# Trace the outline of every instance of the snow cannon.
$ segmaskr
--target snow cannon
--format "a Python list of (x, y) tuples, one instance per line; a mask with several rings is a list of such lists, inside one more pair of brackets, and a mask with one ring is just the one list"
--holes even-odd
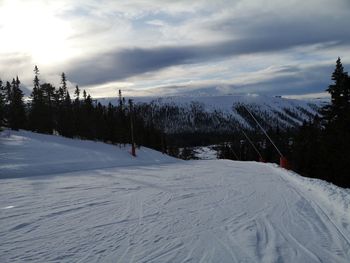
[(280, 167), (288, 170), (290, 169), (290, 166), (288, 161), (287, 158), (286, 158), (283, 156), (281, 156), (280, 159)]

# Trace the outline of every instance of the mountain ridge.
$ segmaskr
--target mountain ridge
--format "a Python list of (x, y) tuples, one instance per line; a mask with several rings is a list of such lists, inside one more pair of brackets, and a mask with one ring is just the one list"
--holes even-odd
[[(146, 120), (152, 122), (156, 119), (157, 127), (163, 130), (167, 133), (176, 133), (196, 131), (204, 132), (211, 131), (225, 132), (229, 130), (243, 128), (254, 131), (257, 127), (249, 112), (251, 112), (262, 124), (266, 129), (279, 128), (283, 130), (300, 126), (305, 121), (310, 121), (317, 115), (319, 110), (325, 102), (323, 101), (308, 101), (284, 98), (279, 96), (271, 97), (263, 95), (251, 94), (246, 95), (195, 96), (144, 97), (138, 97), (130, 98), (138, 105)], [(118, 99), (106, 98), (97, 100), (102, 104), (106, 105), (110, 102), (115, 105), (118, 103)]]

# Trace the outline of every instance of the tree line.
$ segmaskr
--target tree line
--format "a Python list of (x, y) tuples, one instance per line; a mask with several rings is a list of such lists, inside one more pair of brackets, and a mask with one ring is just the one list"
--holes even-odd
[(319, 115), (312, 120), (303, 124), (296, 135), (293, 150), (293, 157), (294, 167), (296, 171), (306, 176), (323, 179), (344, 187), (350, 187), (350, 92), (350, 77), (345, 71), (340, 58), (337, 58), (335, 69), (332, 75), (332, 83), (326, 90), (331, 96), (331, 103), (321, 108)]
[[(60, 85), (57, 89), (50, 83), (40, 83), (39, 70), (35, 66), (33, 82), (34, 87), (28, 102), (24, 101), (19, 78), (4, 82), (0, 81), (0, 126), (6, 126), (16, 130), (25, 129), (37, 132), (51, 134), (58, 134), (68, 137), (75, 137), (123, 144), (131, 142), (130, 119), (134, 120), (135, 140), (137, 144), (150, 147), (184, 159), (195, 158), (190, 147), (202, 145), (217, 144), (218, 154), (220, 158), (239, 160), (259, 160), (259, 156), (243, 134), (239, 123), (228, 122), (227, 118), (218, 113), (210, 116), (198, 105), (191, 105), (190, 115), (175, 105), (160, 107), (151, 104), (143, 104), (133, 105), (132, 100), (127, 102), (119, 91), (115, 106), (110, 103), (106, 106), (102, 105), (76, 86), (72, 99), (69, 93), (66, 76), (62, 72)], [(305, 176), (323, 179), (344, 187), (350, 187), (350, 170), (348, 166), (350, 162), (350, 77), (345, 71), (339, 57), (332, 77), (333, 82), (327, 89), (331, 96), (331, 103), (321, 108), (316, 116), (310, 116), (310, 121), (305, 121), (301, 127), (283, 128), (267, 126), (267, 131), (283, 154), (291, 163), (294, 170)], [(268, 162), (278, 162), (279, 156), (263, 134), (255, 126), (254, 130), (244, 131), (264, 159)], [(191, 131), (175, 127), (177, 120), (198, 128)], [(238, 105), (235, 109), (244, 119), (248, 119), (244, 110)], [(256, 118), (263, 123), (268, 117), (263, 118), (254, 112)], [(199, 128), (206, 125), (215, 127), (207, 131)], [(172, 128), (177, 129), (176, 133), (172, 132)], [(222, 126), (228, 129), (220, 129)], [(290, 112), (291, 116), (296, 113)]]
[(57, 134), (71, 138), (75, 137), (92, 140), (98, 140), (111, 143), (117, 143), (122, 144), (131, 143), (131, 131), (130, 123), (132, 120), (136, 144), (151, 147), (160, 150), (162, 149), (162, 134), (152, 123), (144, 121), (137, 107), (134, 107), (132, 100), (127, 101), (122, 95), (121, 90), (119, 90), (116, 106), (110, 103), (106, 106), (102, 105), (91, 97), (85, 90), (81, 91), (78, 86), (75, 87), (74, 96), (72, 99), (67, 86), (67, 79), (65, 73), (61, 73), (61, 82), (58, 88), (49, 83), (41, 83), (39, 69), (35, 66), (34, 71), (33, 88), (29, 100), (25, 102), (23, 92), (20, 87), (20, 81), (18, 77), (14, 78), (11, 83), (8, 81), (4, 82), (0, 80), (0, 127), (5, 126), (14, 130), (23, 129), (29, 130), (35, 132), (49, 134)]

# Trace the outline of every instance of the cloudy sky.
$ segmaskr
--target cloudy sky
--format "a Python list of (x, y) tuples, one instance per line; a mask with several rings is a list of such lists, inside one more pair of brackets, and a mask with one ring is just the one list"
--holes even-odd
[(77, 83), (82, 89), (86, 89), (95, 97), (115, 96), (119, 87), (128, 95), (166, 95), (189, 94), (194, 95), (242, 93), (253, 93), (273, 95), (295, 95), (320, 96), (330, 82), (330, 76), (338, 56), (342, 58), (345, 68), (350, 71), (350, 0), (344, 0), (192, 0), (130, 0), (126, 1), (96, 0), (77, 1), (73, 0), (0, 0), (0, 79), (7, 80), (18, 74), (23, 85), (31, 90), (34, 65), (38, 65), (41, 73), (41, 80), (53, 83), (58, 87), (60, 73), (65, 72), (72, 88)]

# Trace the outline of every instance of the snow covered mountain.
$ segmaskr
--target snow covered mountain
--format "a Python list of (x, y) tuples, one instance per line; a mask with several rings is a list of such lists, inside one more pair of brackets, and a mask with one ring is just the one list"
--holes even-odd
[[(316, 101), (309, 101), (289, 99), (278, 97), (271, 97), (253, 94), (255, 95), (237, 95), (215, 96), (202, 96), (192, 97), (186, 96), (155, 98), (156, 97), (141, 97), (133, 98), (136, 103), (142, 108), (145, 118), (155, 122), (162, 129), (167, 133), (174, 133), (195, 131), (208, 132), (214, 131), (219, 132), (229, 131), (243, 127), (250, 129), (255, 129), (256, 125), (248, 111), (250, 111), (262, 124), (266, 128), (277, 128), (284, 129), (294, 127), (301, 125), (303, 121), (307, 121), (313, 118), (322, 104)], [(111, 103), (116, 104), (118, 100), (105, 98), (98, 100), (103, 104)]]
[(5, 131), (0, 134), (0, 262), (350, 262), (350, 192), (319, 180), (304, 178), (271, 164), (222, 160), (190, 161), (181, 161), (142, 147), (135, 158), (128, 153), (130, 148), (26, 132)]

